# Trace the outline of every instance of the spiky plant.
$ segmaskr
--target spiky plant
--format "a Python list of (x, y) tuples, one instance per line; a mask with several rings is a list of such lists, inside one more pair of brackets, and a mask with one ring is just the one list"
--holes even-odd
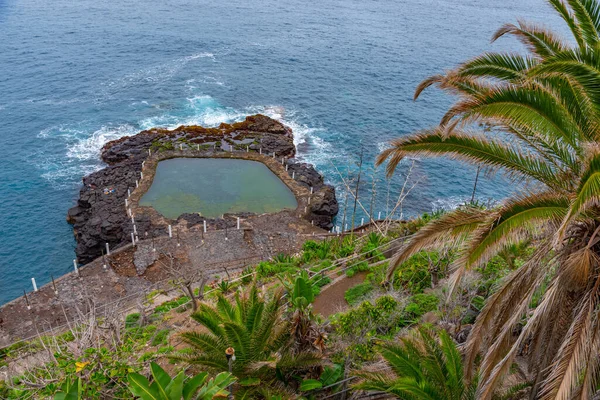
[[(527, 54), (485, 53), (447, 73), (426, 79), (417, 89), (415, 99), (427, 87), (434, 85), (457, 96), (458, 100), (445, 114), (439, 126), (394, 141), (378, 158), (378, 164), (388, 160), (387, 170), (390, 175), (406, 155), (447, 156), (481, 166), (491, 172), (501, 170), (516, 181), (530, 183), (520, 193), (504, 201), (501, 206), (486, 210), (464, 206), (424, 226), (401, 250), (391, 264), (390, 275), (399, 264), (418, 251), (450, 242), (458, 246), (460, 255), (454, 265), (452, 289), (465, 271), (484, 265), (498, 252), (525, 239), (531, 239), (537, 248), (530, 260), (511, 274), (486, 304), (477, 319), (466, 345), (467, 377), (472, 373), (477, 354), (483, 354), (478, 398), (489, 399), (519, 351), (528, 345), (529, 366), (535, 378), (534, 396), (543, 399), (590, 398), (600, 383), (599, 375), (600, 325), (597, 309), (600, 304), (600, 51), (600, 3), (596, 0), (547, 0), (566, 23), (574, 38), (572, 46), (544, 27), (523, 22), (503, 26), (494, 36), (493, 40), (511, 34), (527, 46)], [(526, 323), (517, 336), (514, 329), (526, 317)], [(476, 125), (492, 128), (477, 132)]]
[(477, 383), (476, 379), (467, 382), (463, 375), (463, 366), (461, 356), (455, 344), (446, 331), (439, 331), (439, 340), (428, 329), (420, 328), (415, 335), (402, 338), (400, 344), (388, 343), (381, 346), (381, 353), (390, 368), (381, 371), (360, 373), (359, 376), (365, 379), (355, 387), (367, 391), (385, 392), (393, 395), (400, 399), (413, 400), (475, 400)]
[(205, 331), (189, 331), (181, 334), (183, 341), (190, 347), (174, 358), (182, 361), (212, 369), (217, 372), (228, 370), (229, 366), (225, 351), (231, 346), (235, 351), (235, 359), (232, 363), (232, 372), (242, 386), (247, 385), (237, 391), (247, 393), (252, 392), (267, 385), (274, 389), (283, 388), (291, 383), (285, 378), (295, 373), (313, 369), (321, 364), (322, 356), (307, 352), (291, 352), (291, 323), (283, 318), (284, 304), (282, 293), (277, 292), (267, 298), (261, 296), (254, 285), (248, 292), (236, 294), (232, 302), (221, 294), (214, 306), (204, 303), (200, 305), (198, 310), (191, 317), (202, 326)]

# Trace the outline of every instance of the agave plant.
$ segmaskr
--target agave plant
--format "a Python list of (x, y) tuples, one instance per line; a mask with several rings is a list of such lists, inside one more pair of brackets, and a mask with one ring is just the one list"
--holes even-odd
[[(459, 247), (459, 256), (455, 264), (451, 287), (455, 287), (464, 272), (484, 265), (496, 254), (525, 239), (533, 241), (536, 251), (526, 263), (511, 274), (486, 304), (476, 321), (466, 346), (467, 376), (472, 373), (477, 355), (483, 354), (478, 398), (489, 399), (519, 351), (527, 342), (530, 371), (535, 379), (534, 396), (543, 399), (590, 398), (599, 384), (600, 320), (596, 311), (600, 301), (600, 4), (597, 0), (547, 0), (565, 22), (574, 37), (572, 46), (544, 27), (524, 22), (502, 26), (494, 36), (494, 40), (506, 35), (513, 35), (527, 46), (527, 54), (485, 53), (447, 73), (426, 79), (417, 89), (415, 99), (427, 87), (434, 85), (459, 97), (438, 126), (394, 141), (378, 158), (378, 163), (388, 161), (387, 170), (390, 175), (406, 155), (447, 156), (478, 165), (490, 172), (501, 170), (516, 182), (527, 182), (526, 188), (497, 207), (489, 209), (462, 207), (424, 226), (400, 251), (391, 264), (390, 273), (407, 258), (423, 249), (453, 243)], [(513, 333), (524, 316), (528, 317), (518, 336)], [(533, 299), (541, 295), (541, 299), (529, 314)], [(477, 130), (476, 125), (491, 128)]]

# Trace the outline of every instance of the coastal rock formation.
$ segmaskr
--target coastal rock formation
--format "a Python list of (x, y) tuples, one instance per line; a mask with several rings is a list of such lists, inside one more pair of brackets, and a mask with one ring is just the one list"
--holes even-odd
[[(206, 128), (199, 126), (181, 126), (174, 130), (152, 129), (107, 143), (102, 150), (101, 157), (107, 167), (83, 178), (83, 184), (77, 204), (68, 211), (67, 221), (72, 224), (77, 242), (76, 254), (80, 262), (85, 263), (101, 256), (107, 242), (111, 250), (129, 243), (132, 224), (124, 206), (129, 192), (135, 188), (144, 161), (149, 157), (149, 153), (178, 149), (183, 147), (214, 152), (238, 150), (255, 151), (287, 158), (288, 172), (299, 183), (307, 188), (312, 187), (314, 192), (305, 218), (321, 228), (330, 229), (338, 208), (334, 188), (324, 183), (323, 177), (309, 164), (292, 162), (296, 151), (291, 129), (277, 121), (260, 114), (247, 117), (245, 121), (232, 124), (222, 124), (216, 128)], [(135, 217), (136, 231), (155, 237), (166, 235), (168, 230), (164, 223), (159, 223), (146, 213)], [(235, 218), (206, 220), (213, 230), (235, 226)], [(204, 218), (196, 214), (183, 214), (174, 223), (184, 222), (189, 226), (203, 224)]]

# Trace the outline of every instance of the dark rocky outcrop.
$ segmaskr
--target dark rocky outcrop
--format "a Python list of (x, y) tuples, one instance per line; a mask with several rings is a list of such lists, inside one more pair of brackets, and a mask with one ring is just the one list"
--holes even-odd
[[(310, 164), (294, 163), (295, 148), (291, 129), (277, 121), (263, 115), (248, 116), (245, 121), (232, 124), (222, 124), (217, 128), (206, 128), (198, 126), (182, 126), (173, 130), (153, 129), (107, 143), (102, 150), (101, 157), (107, 167), (83, 178), (83, 184), (77, 204), (68, 211), (67, 221), (72, 224), (77, 243), (76, 253), (80, 262), (86, 263), (101, 255), (107, 242), (112, 250), (129, 243), (132, 223), (126, 212), (125, 201), (129, 191), (136, 187), (136, 178), (140, 176), (143, 161), (148, 157), (148, 151), (168, 150), (181, 146), (219, 151), (233, 148), (260, 151), (269, 155), (275, 152), (278, 157), (286, 157), (290, 175), (295, 174), (296, 180), (307, 187), (313, 187), (314, 193), (309, 208), (310, 212), (307, 218), (326, 230), (332, 228), (332, 221), (338, 210), (334, 187), (325, 184), (323, 178)], [(135, 222), (138, 233), (143, 232), (155, 237), (167, 234), (166, 226), (155, 222), (149, 215), (136, 215)], [(214, 230), (235, 226), (235, 218), (206, 220)], [(195, 214), (184, 214), (178, 218), (177, 222), (185, 221), (188, 227), (204, 223), (204, 218)]]

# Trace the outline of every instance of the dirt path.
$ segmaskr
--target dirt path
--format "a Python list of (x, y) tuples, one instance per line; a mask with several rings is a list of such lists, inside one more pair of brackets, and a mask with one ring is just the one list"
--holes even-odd
[(364, 272), (356, 273), (353, 277), (349, 278), (344, 275), (322, 290), (313, 303), (314, 312), (326, 317), (339, 312), (346, 310), (349, 306), (344, 297), (345, 292), (352, 287), (363, 282), (369, 272)]

